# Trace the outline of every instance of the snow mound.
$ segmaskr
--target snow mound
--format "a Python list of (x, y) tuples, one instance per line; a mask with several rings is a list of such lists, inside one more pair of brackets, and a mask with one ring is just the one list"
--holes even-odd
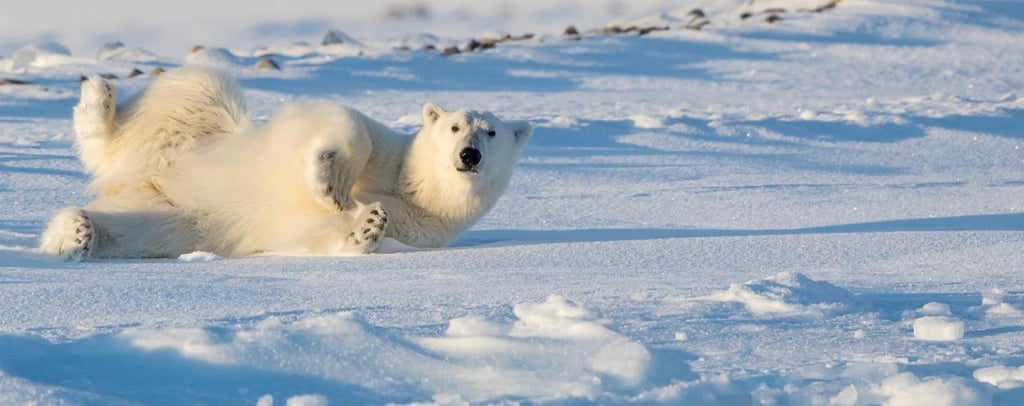
[(225, 68), (236, 66), (243, 65), (243, 60), (226, 48), (218, 47), (210, 47), (196, 46), (184, 59), (184, 64), (203, 65)]
[(26, 380), (10, 376), (0, 370), (0, 404), (5, 405), (58, 405), (75, 404), (68, 400), (68, 392), (60, 388), (33, 384)]
[(986, 316), (989, 317), (996, 318), (1008, 316), (1019, 316), (1022, 312), (1011, 304), (1004, 302), (1005, 291), (1001, 289), (993, 289), (988, 292), (983, 293), (982, 298), (982, 307), (984, 308)]
[(934, 302), (930, 302), (924, 305), (923, 305), (919, 312), (923, 315), (928, 316), (951, 316), (951, 311), (949, 305), (944, 303)]
[[(466, 318), (451, 320), (446, 337), (421, 339), (419, 344), (476, 368), (487, 369), (487, 364), (511, 371), (527, 366), (537, 367), (541, 370), (562, 370), (544, 382), (534, 382), (522, 388), (539, 388), (546, 385), (573, 386), (575, 395), (591, 398), (599, 393), (602, 383), (610, 382), (618, 386), (635, 388), (645, 380), (651, 355), (644, 346), (596, 322), (587, 310), (567, 302), (564, 298), (552, 296), (542, 303), (516, 305), (513, 312), (519, 320), (510, 326), (492, 323), (478, 318)], [(501, 391), (501, 387), (509, 383), (497, 384), (492, 390)], [(543, 345), (535, 347), (527, 344), (532, 341)], [(571, 378), (569, 383), (563, 378)]]
[(4, 59), (0, 59), (0, 71), (14, 72), (24, 71), (31, 67), (48, 67), (66, 64), (72, 60), (70, 50), (62, 44), (51, 42), (43, 42), (41, 43), (29, 44), (17, 50), (8, 58)]
[(319, 395), (300, 395), (289, 398), (286, 402), (286, 406), (327, 406), (329, 403), (326, 397)]
[(324, 36), (321, 42), (321, 45), (326, 46), (349, 44), (360, 46), (362, 46), (362, 43), (346, 33), (340, 30), (334, 29), (330, 29)]
[(1022, 312), (1018, 309), (1012, 305), (1007, 303), (1001, 303), (992, 306), (988, 306), (985, 308), (986, 316), (990, 317), (1013, 316), (1019, 316)]
[(546, 126), (554, 128), (570, 128), (580, 125), (577, 119), (564, 115), (560, 115), (549, 120)]
[(925, 316), (915, 320), (913, 324), (913, 329), (914, 337), (920, 340), (931, 341), (954, 341), (963, 337), (964, 333), (964, 325), (963, 321), (951, 317), (937, 316)]
[(1005, 291), (1001, 289), (993, 289), (988, 292), (982, 293), (982, 306), (994, 306), (999, 305), (1004, 303)]
[(730, 380), (726, 375), (718, 375), (687, 382), (674, 382), (669, 385), (642, 392), (638, 395), (628, 399), (628, 403), (645, 404), (686, 405), (720, 405), (724, 406), (735, 405), (750, 405), (754, 403), (750, 393), (740, 384)]
[(697, 298), (697, 300), (741, 303), (752, 313), (757, 315), (772, 314), (795, 315), (830, 315), (849, 311), (856, 306), (857, 302), (852, 293), (826, 282), (814, 280), (801, 273), (783, 272), (762, 280), (750, 281), (744, 284), (733, 284), (725, 291)]
[(115, 41), (104, 44), (97, 53), (97, 59), (103, 61), (149, 62), (157, 61), (160, 58), (155, 54), (147, 50), (137, 47), (128, 47), (120, 41)]
[(383, 394), (415, 388), (415, 393), (430, 397), (454, 392), (467, 402), (479, 402), (509, 397), (548, 400), (568, 397), (594, 399), (606, 394), (624, 390), (638, 390), (647, 380), (652, 355), (643, 345), (601, 324), (585, 309), (553, 295), (544, 302), (517, 304), (512, 311), (518, 319), (511, 323), (500, 323), (473, 316), (452, 319), (444, 335), (436, 337), (405, 337), (392, 334), (372, 326), (348, 311), (286, 322), (278, 318), (271, 318), (249, 327), (240, 327), (228, 332), (199, 329), (132, 329), (119, 334), (133, 347), (149, 351), (170, 350), (184, 357), (221, 365), (242, 366), (263, 370), (277, 370), (359, 385)]
[(633, 115), (628, 118), (633, 122), (635, 128), (642, 129), (657, 129), (662, 128), (664, 124), (663, 120), (659, 118), (646, 115)]
[(215, 254), (209, 252), (199, 251), (194, 252), (180, 255), (177, 259), (183, 262), (201, 262), (212, 261), (217, 260), (222, 258)]
[(877, 394), (883, 397), (882, 404), (894, 406), (957, 406), (990, 405), (992, 401), (991, 395), (985, 388), (978, 384), (959, 377), (928, 377), (920, 379), (911, 373), (903, 373), (884, 379), (876, 390)]
[[(299, 395), (297, 396), (293, 396), (287, 399), (284, 406), (327, 406), (329, 403), (327, 398), (321, 395)], [(256, 403), (257, 406), (274, 406), (274, 397), (271, 395), (264, 395), (259, 398)]]
[(973, 374), (974, 378), (980, 382), (987, 383), (1003, 389), (1011, 389), (1020, 387), (1024, 387), (1024, 366), (1015, 368), (1003, 366), (994, 366), (976, 370)]

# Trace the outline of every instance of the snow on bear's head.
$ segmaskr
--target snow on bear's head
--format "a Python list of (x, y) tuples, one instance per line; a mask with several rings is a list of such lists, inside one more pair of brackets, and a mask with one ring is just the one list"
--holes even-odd
[(432, 151), (439, 174), (451, 173), (468, 178), (475, 184), (491, 184), (495, 182), (507, 184), (523, 147), (532, 133), (530, 123), (519, 121), (504, 122), (491, 112), (482, 112), (467, 110), (460, 110), (449, 112), (434, 103), (426, 103), (422, 111), (424, 128), (419, 137), (426, 137)]

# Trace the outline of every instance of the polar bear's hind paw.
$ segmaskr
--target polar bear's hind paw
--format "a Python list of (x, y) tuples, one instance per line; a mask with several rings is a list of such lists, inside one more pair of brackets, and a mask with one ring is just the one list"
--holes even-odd
[(49, 228), (45, 231), (41, 240), (40, 249), (43, 253), (53, 255), (64, 261), (78, 262), (89, 257), (95, 246), (95, 230), (92, 222), (81, 209), (74, 208), (62, 211), (52, 220)]
[(116, 92), (109, 82), (98, 76), (94, 76), (83, 82), (81, 89), (80, 107), (104, 119), (109, 120), (113, 118), (116, 102)]

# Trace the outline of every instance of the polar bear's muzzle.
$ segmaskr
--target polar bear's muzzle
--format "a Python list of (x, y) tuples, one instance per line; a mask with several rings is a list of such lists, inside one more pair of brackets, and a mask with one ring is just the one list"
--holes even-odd
[(462, 166), (456, 169), (461, 172), (479, 173), (477, 168), (481, 161), (482, 155), (479, 149), (471, 147), (466, 147), (460, 151), (459, 156)]

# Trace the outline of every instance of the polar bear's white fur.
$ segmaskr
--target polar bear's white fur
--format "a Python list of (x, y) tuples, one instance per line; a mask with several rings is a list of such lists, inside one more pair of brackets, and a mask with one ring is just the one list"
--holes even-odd
[(376, 251), (384, 235), (414, 247), (445, 247), (493, 207), (508, 185), (521, 150), (532, 133), (528, 122), (504, 122), (491, 113), (461, 110), (449, 112), (430, 102), (422, 107), (423, 128), (413, 136), (401, 134), (355, 110), (319, 102), (286, 105), (262, 127), (250, 124), (240, 89), (230, 77), (209, 68), (182, 68), (162, 74), (150, 87), (118, 107), (114, 88), (97, 76), (83, 83), (81, 102), (73, 109), (77, 146), (84, 168), (94, 177), (89, 189), (98, 197), (83, 208), (69, 207), (56, 214), (41, 237), (39, 250), (70, 261), (93, 257), (171, 257), (200, 249), (229, 257), (262, 253), (293, 254), (367, 253)]

